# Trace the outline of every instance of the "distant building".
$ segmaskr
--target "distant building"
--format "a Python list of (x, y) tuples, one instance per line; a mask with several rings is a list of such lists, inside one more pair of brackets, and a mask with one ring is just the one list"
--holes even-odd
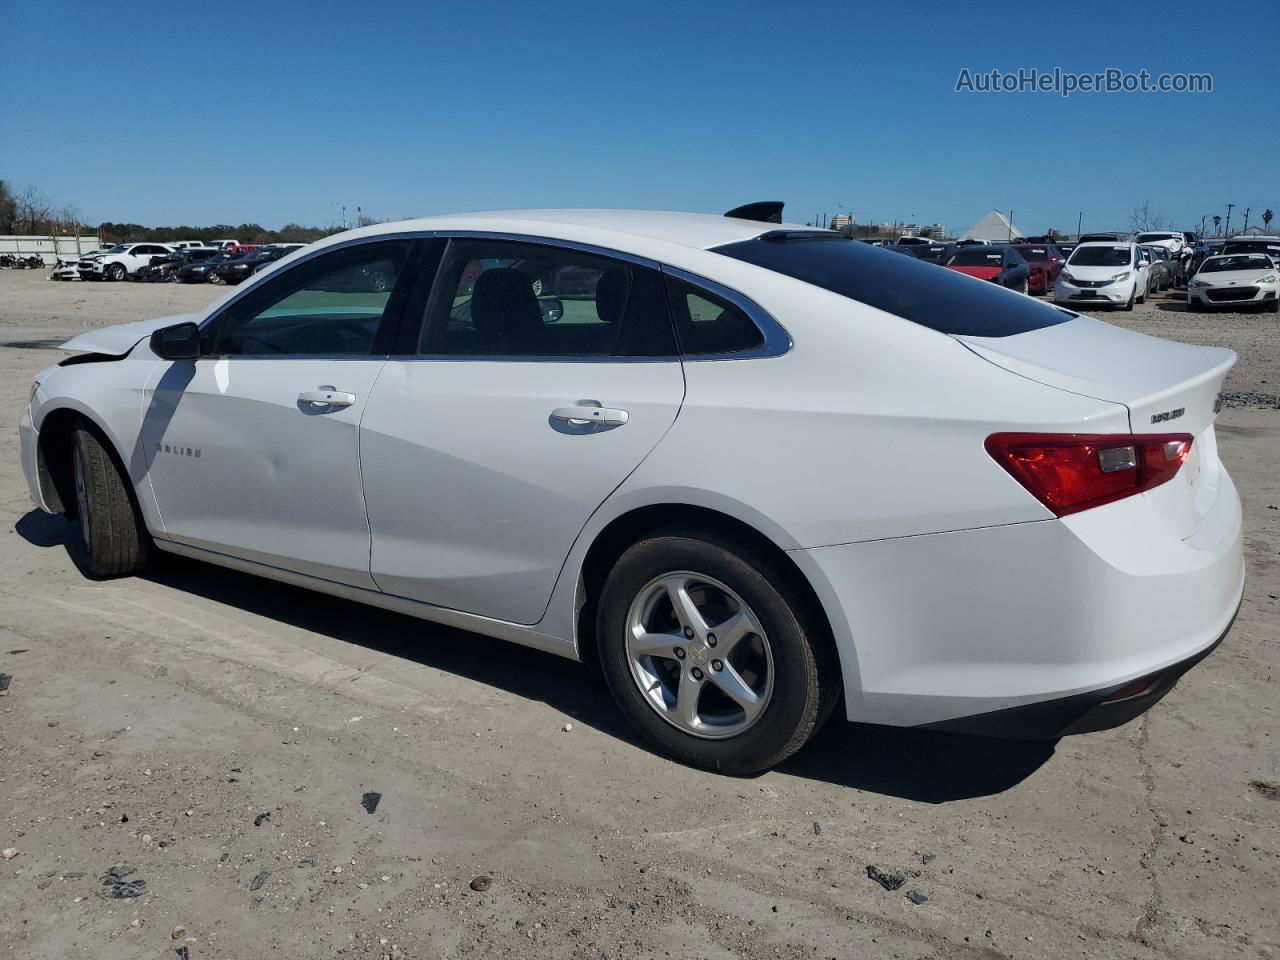
[(986, 240), (995, 243), (1005, 243), (1015, 240), (1023, 239), (1026, 235), (1013, 224), (1008, 217), (999, 211), (993, 209), (981, 219), (963, 235), (962, 239)]
[(850, 229), (854, 226), (855, 222), (853, 215), (848, 213), (839, 213), (832, 217), (830, 223), (830, 228), (837, 231)]

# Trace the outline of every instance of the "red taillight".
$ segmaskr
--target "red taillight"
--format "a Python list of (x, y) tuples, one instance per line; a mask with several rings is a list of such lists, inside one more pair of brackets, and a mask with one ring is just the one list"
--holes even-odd
[(1156, 487), (1174, 476), (1190, 452), (1193, 438), (1190, 434), (1147, 435), (1082, 435), (999, 433), (988, 437), (985, 444), (988, 453), (1043, 504), (1060, 517), (1121, 499)]

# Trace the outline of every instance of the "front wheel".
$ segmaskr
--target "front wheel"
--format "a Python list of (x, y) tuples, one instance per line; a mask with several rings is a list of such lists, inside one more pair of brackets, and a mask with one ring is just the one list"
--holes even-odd
[(672, 533), (643, 540), (626, 551), (610, 573), (602, 592), (596, 621), (601, 668), (617, 702), (631, 724), (650, 741), (686, 763), (732, 774), (750, 774), (776, 765), (805, 744), (827, 716), (840, 690), (840, 672), (830, 644), (801, 597), (785, 586), (788, 576), (735, 544), (694, 534)]
[(127, 278), (127, 270), (123, 264), (117, 263), (109, 266), (107, 270), (107, 278), (113, 281), (121, 281)]
[(93, 430), (82, 423), (74, 429), (72, 437), (72, 462), (76, 504), (82, 544), (90, 573), (100, 576), (109, 577), (127, 575), (141, 570), (150, 558), (151, 542), (122, 470), (107, 446)]

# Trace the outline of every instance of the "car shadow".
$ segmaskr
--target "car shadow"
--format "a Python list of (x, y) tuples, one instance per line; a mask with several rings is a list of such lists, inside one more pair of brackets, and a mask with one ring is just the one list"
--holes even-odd
[[(601, 732), (644, 750), (652, 750), (624, 720), (595, 668), (545, 652), (174, 555), (165, 555), (162, 563), (142, 575), (148, 581), (274, 620), (292, 627), (440, 670), (547, 705)], [(776, 769), (783, 774), (925, 803), (942, 803), (1000, 793), (1027, 778), (1054, 754), (1055, 742), (1004, 741), (931, 731), (840, 722), (843, 704), (809, 745)], [(15, 531), (32, 545), (43, 548), (62, 547), (82, 571), (83, 559), (76, 524), (34, 509), (16, 522)]]
[(1188, 305), (1184, 300), (1168, 300), (1156, 303), (1157, 309), (1162, 311), (1179, 312), (1189, 312)]

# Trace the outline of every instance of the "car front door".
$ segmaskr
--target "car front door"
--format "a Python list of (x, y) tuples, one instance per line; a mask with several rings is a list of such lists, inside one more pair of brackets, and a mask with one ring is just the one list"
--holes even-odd
[(390, 358), (370, 398), (361, 429), (361, 458), (372, 540), (371, 571), (382, 591), (436, 605), (522, 624), (540, 620), (568, 552), (591, 514), (645, 458), (673, 423), (684, 397), (684, 380), (659, 269), (653, 264), (546, 243), (473, 237), (452, 239), (442, 258), (416, 353)]
[[(248, 289), (202, 325), (202, 357), (157, 365), (142, 431), (148, 474), (167, 538), (181, 543), (346, 584), (374, 588), (369, 572), (369, 533), (360, 478), (359, 423), (382, 366), (415, 271), (413, 263), (421, 243), (407, 238), (359, 243), (319, 253)], [(380, 292), (358, 282), (368, 263), (388, 265), (395, 281)]]

